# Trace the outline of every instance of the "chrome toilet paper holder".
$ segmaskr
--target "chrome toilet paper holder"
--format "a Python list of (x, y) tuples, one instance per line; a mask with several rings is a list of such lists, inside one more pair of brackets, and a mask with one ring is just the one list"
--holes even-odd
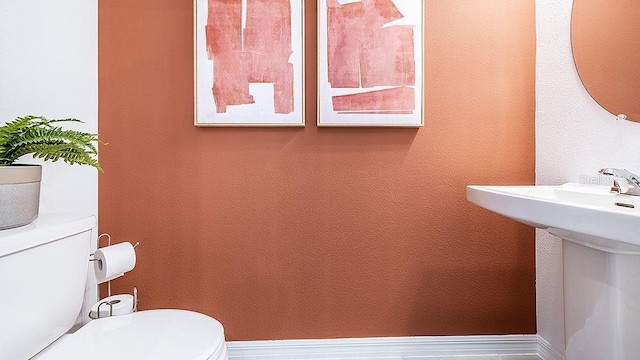
[[(105, 305), (109, 307), (109, 313), (108, 317), (114, 316), (113, 313), (113, 306), (120, 303), (122, 300), (114, 299), (115, 300), (103, 301), (99, 303), (94, 316), (92, 313), (94, 311), (90, 311), (88, 315), (90, 319), (97, 319), (101, 318), (101, 314), (100, 310)], [(137, 287), (134, 287), (133, 292), (133, 297), (132, 312), (136, 312), (139, 303)], [(108, 242), (107, 246), (111, 246), (111, 236), (107, 233), (103, 233), (97, 237), (98, 248), (100, 248), (100, 239), (107, 236)], [(95, 257), (95, 253), (91, 253), (89, 257), (94, 257), (89, 259), (89, 262), (98, 261), (98, 267), (102, 270), (102, 262), (100, 259), (96, 259)], [(108, 287), (108, 297), (111, 297), (111, 280), (107, 281)], [(132, 246), (134, 250), (136, 248), (141, 244), (137, 242)]]

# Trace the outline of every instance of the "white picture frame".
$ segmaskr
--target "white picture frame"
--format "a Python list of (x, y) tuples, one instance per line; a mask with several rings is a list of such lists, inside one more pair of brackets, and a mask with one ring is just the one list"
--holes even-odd
[[(220, 0), (194, 0), (194, 126), (304, 126), (304, 0), (270, 0), (270, 4), (244, 0), (241, 7), (235, 2)], [(288, 22), (281, 18), (288, 5), (290, 14)], [(290, 33), (290, 40), (281, 34)], [(281, 37), (274, 41), (274, 33)]]
[[(318, 126), (375, 126), (420, 127), (424, 125), (424, 0), (389, 0), (377, 1), (376, 6), (370, 6), (374, 0), (318, 0)], [(372, 13), (380, 10), (381, 5), (387, 6), (384, 13)]]

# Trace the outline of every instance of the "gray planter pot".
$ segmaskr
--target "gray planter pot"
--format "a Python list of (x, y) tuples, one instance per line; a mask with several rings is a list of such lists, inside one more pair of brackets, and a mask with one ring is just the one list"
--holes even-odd
[(42, 169), (40, 165), (12, 165), (8, 166), (0, 166), (0, 230), (22, 226), (30, 223), (37, 218), (39, 207), (40, 185)]

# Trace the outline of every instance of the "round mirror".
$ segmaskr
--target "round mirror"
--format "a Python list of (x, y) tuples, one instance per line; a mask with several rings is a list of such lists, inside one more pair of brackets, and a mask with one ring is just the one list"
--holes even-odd
[(615, 115), (624, 115), (629, 120), (640, 122), (640, 27), (636, 23), (640, 18), (640, 0), (574, 0), (571, 25), (571, 40), (574, 58), (579, 75), (584, 85), (592, 97), (605, 109)]

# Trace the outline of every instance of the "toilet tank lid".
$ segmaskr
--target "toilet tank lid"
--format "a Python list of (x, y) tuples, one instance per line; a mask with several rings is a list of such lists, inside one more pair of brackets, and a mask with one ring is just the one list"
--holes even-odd
[(90, 230), (96, 226), (96, 218), (92, 215), (83, 215), (63, 213), (51, 213), (49, 214), (40, 214), (38, 218), (30, 224), (16, 228), (4, 230), (0, 230), (0, 258), (4, 256), (31, 248), (81, 233)]

